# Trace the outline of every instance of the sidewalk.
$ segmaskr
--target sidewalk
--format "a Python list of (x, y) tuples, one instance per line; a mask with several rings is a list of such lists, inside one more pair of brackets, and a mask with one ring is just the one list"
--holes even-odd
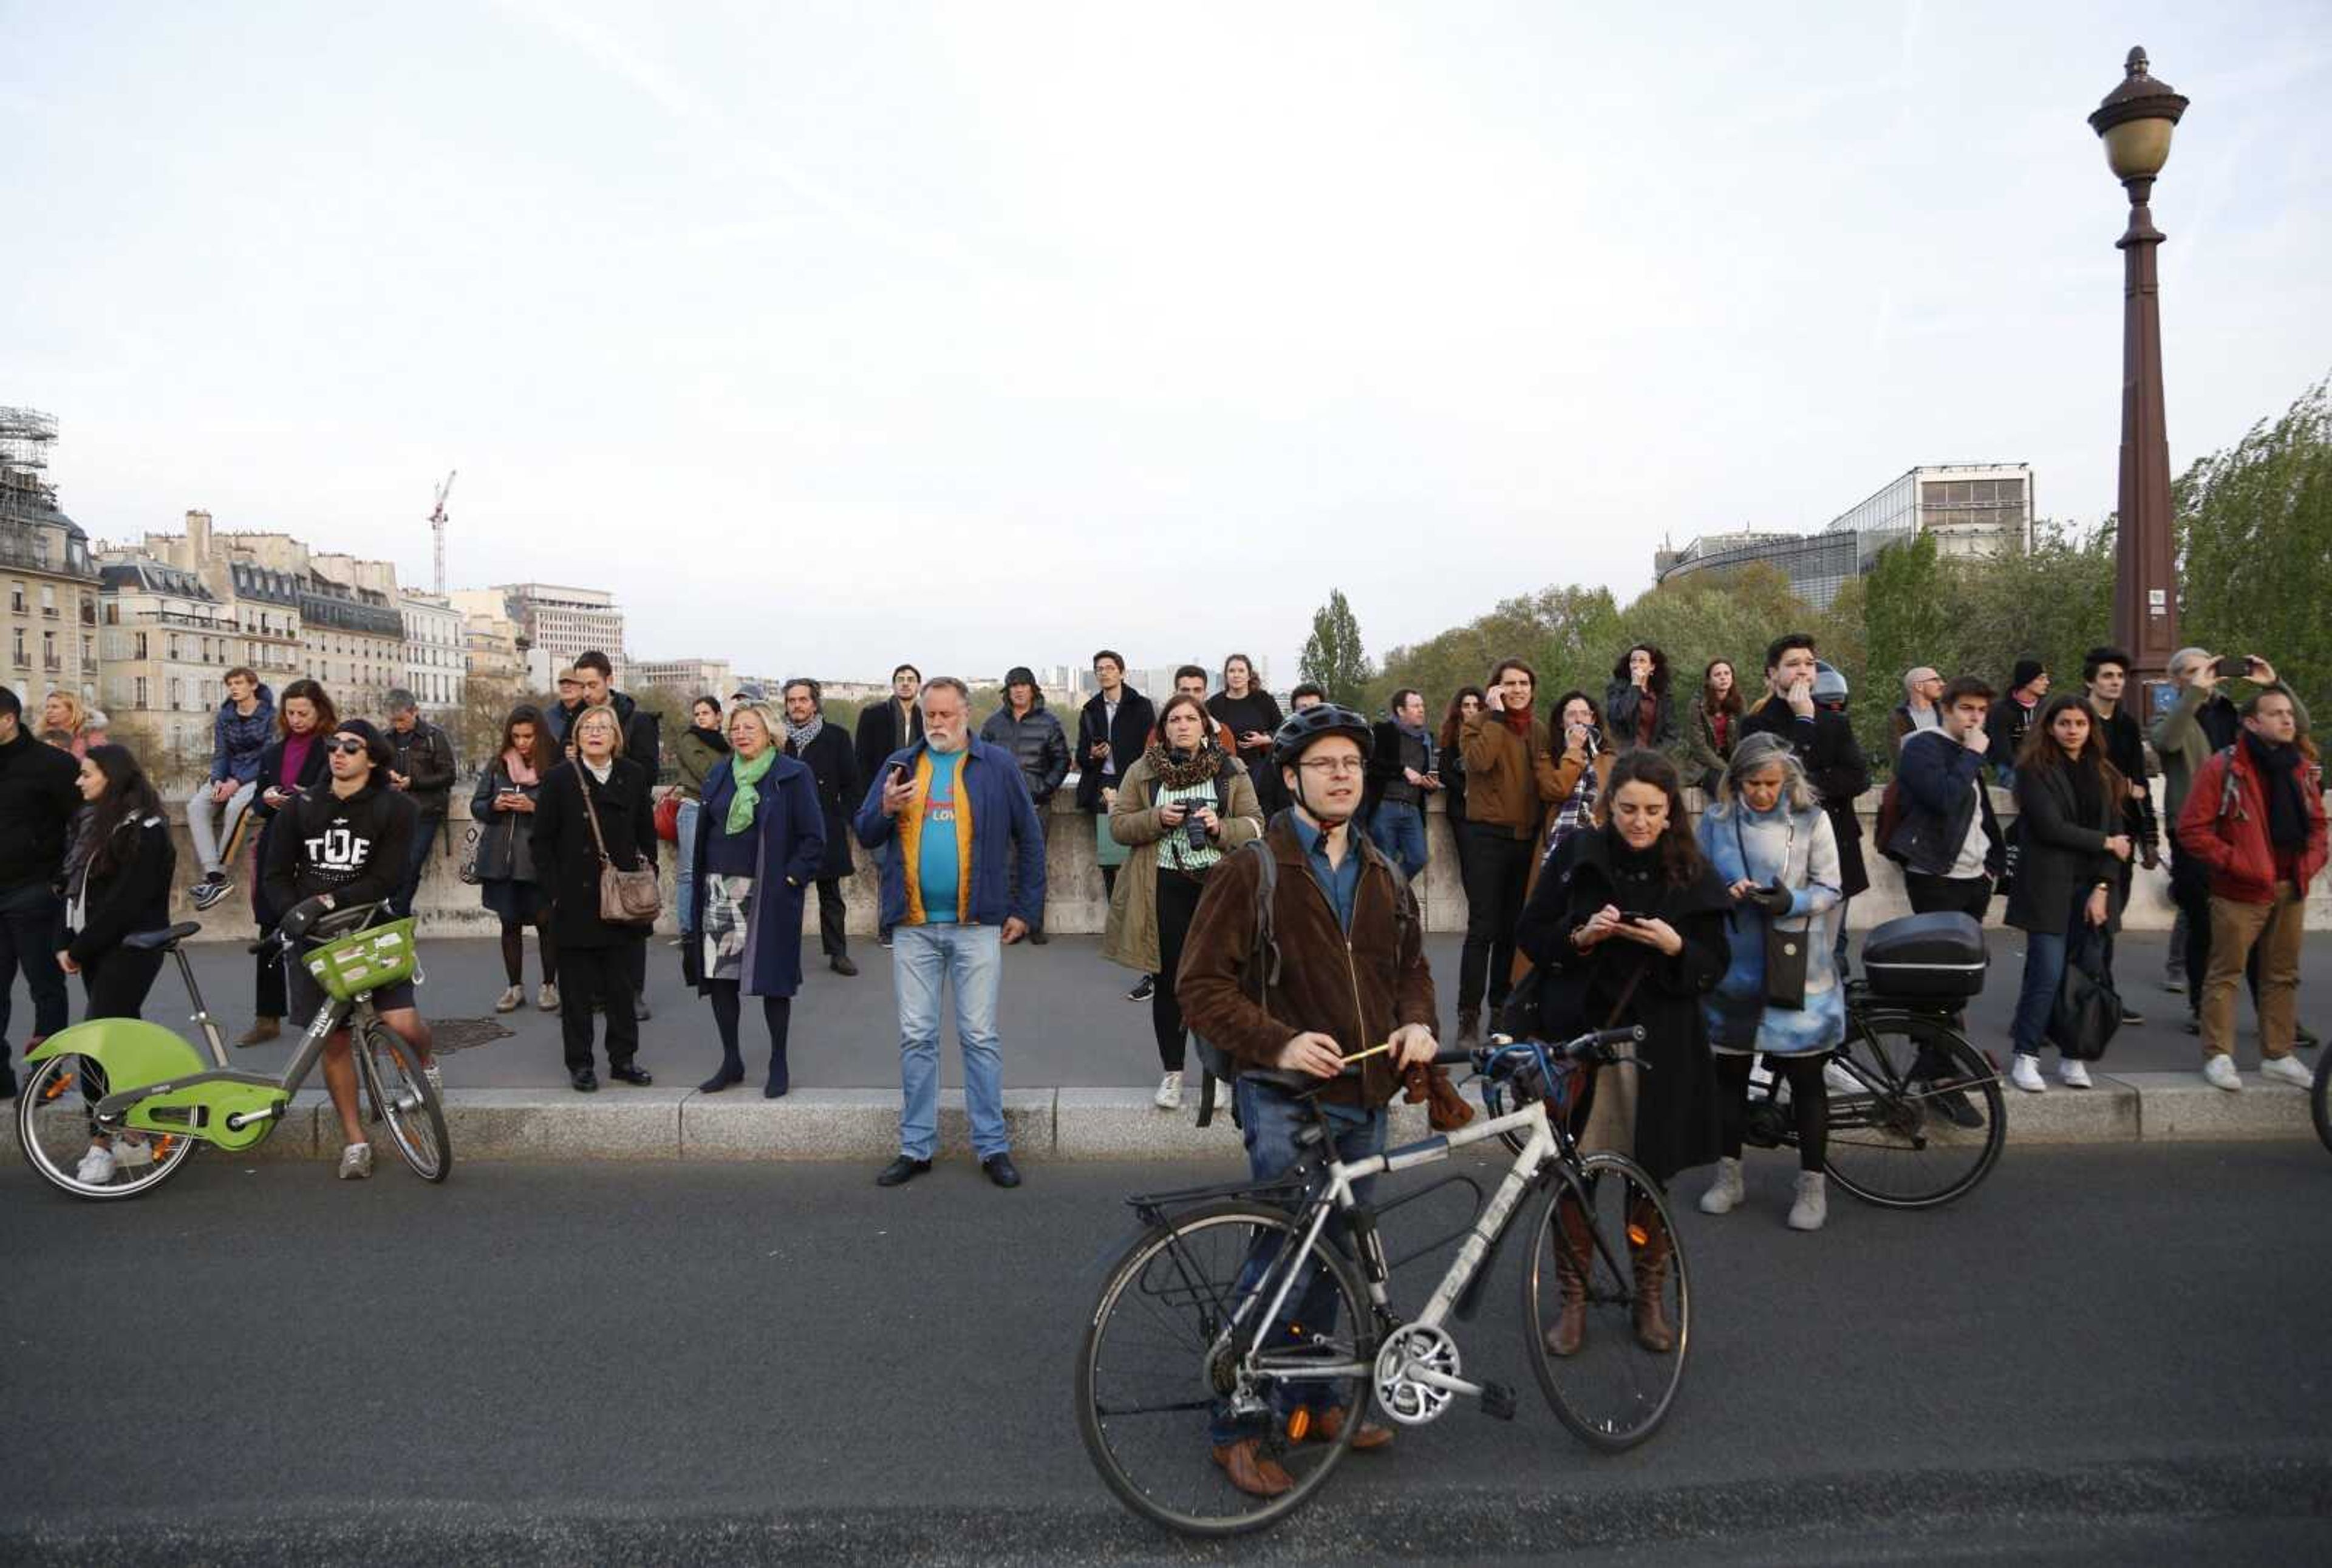
[[(808, 952), (808, 977), (793, 1011), (790, 1095), (772, 1103), (758, 1093), (768, 1050), (756, 1009), (748, 1008), (743, 1035), (748, 1082), (714, 1097), (693, 1092), (720, 1059), (708, 1008), (681, 983), (675, 949), (654, 946), (639, 1061), (658, 1081), (645, 1091), (607, 1082), (593, 1096), (569, 1088), (556, 1018), (529, 1006), (505, 1016), (491, 1010), (503, 983), (496, 944), (476, 940), (425, 940), (421, 1008), (456, 1047), (443, 1053), (451, 1133), (459, 1158), (886, 1159), (897, 1151), (898, 1060), (888, 953), (871, 942), (852, 945), (862, 975), (846, 980)], [(1038, 1158), (1235, 1155), (1239, 1143), (1226, 1112), (1205, 1132), (1149, 1103), (1159, 1073), (1147, 1007), (1122, 999), (1132, 975), (1099, 960), (1094, 938), (1058, 937), (1047, 947), (1009, 950), (999, 1016), (1015, 1153)], [(2120, 941), (2117, 968), (2146, 1022), (2121, 1032), (2089, 1092), (2007, 1093), (2010, 1143), (2311, 1136), (2304, 1092), (2257, 1080), (2258, 1046), (2246, 1001), (2236, 1052), (2247, 1088), (2230, 1095), (2200, 1079), (2198, 1041), (2182, 1031), (2185, 998), (2159, 990), (2165, 938), (2139, 932)], [(1970, 1037), (2002, 1061), (2022, 956), (2017, 932), (1993, 932), (1991, 984), (1971, 1009)], [(191, 951), (207, 1000), (230, 1041), (250, 1023), (251, 959), (217, 943)], [(338, 1149), (332, 1116), (297, 1111), (259, 1152), (297, 1158)], [(2303, 956), (2303, 1016), (2323, 1033), (2332, 1022), (2332, 944), (2316, 942)], [(942, 1041), (942, 1150), (968, 1150), (959, 1055)], [(149, 1019), (177, 1028), (188, 1011), (176, 968), (166, 970), (145, 1009)], [(1447, 1022), (1453, 1026), (1458, 942), (1441, 937), (1428, 942)], [(233, 1053), (237, 1068), (279, 1072), (290, 1057), (290, 1036), (273, 1045)], [(1396, 1139), (1425, 1135), (1421, 1107), (1396, 1106)], [(20, 983), (14, 999), (20, 1024), (31, 1012)], [(530, 944), (528, 993), (540, 981)], [(303, 1098), (321, 1106), (319, 1079)]]

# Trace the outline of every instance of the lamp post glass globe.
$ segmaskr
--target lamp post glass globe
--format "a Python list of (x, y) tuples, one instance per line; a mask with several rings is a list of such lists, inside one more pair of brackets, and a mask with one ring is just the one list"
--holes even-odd
[(2110, 169), (2119, 181), (2152, 180), (2167, 162), (2174, 129), (2190, 100), (2150, 75), (2145, 50), (2133, 47), (2126, 61), (2126, 77), (2088, 119), (2103, 141)]

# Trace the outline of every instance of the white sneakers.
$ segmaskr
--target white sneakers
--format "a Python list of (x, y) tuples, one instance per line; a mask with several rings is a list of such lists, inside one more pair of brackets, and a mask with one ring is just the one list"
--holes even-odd
[(1801, 1231), (1813, 1231), (1822, 1228), (1826, 1220), (1826, 1178), (1821, 1171), (1801, 1171), (1797, 1179), (1795, 1198), (1787, 1220), (1789, 1228)]
[(1713, 1215), (1725, 1215), (1741, 1205), (1745, 1196), (1741, 1161), (1737, 1158), (1720, 1157), (1716, 1181), (1700, 1199), (1698, 1207), (1702, 1212)]
[(2089, 1090), (2093, 1085), (2084, 1062), (2068, 1059), (2060, 1061), (2059, 1068), (2060, 1081), (2069, 1087)]
[(116, 1141), (114, 1151), (117, 1166), (126, 1171), (142, 1170), (154, 1164), (154, 1153), (145, 1136), (126, 1133)]
[(368, 1142), (348, 1145), (344, 1150), (339, 1167), (339, 1178), (343, 1181), (369, 1179), (373, 1169), (372, 1152)]
[(1153, 1097), (1153, 1104), (1161, 1110), (1177, 1111), (1182, 1107), (1182, 1072), (1175, 1071), (1165, 1073)]
[(559, 994), (556, 984), (545, 982), (539, 988), (537, 1000), (538, 1009), (547, 1013), (558, 1013), (560, 1008)]
[(440, 1066), (434, 1057), (422, 1070), (422, 1075), (428, 1082), (442, 1104), (444, 1093), (444, 1088)]
[(2047, 1085), (2039, 1070), (2039, 1059), (2036, 1056), (2020, 1051), (2014, 1054), (2009, 1081), (2018, 1089), (2029, 1093), (2039, 1094), (2046, 1092)]
[(2203, 1076), (2213, 1086), (2228, 1092), (2239, 1092), (2241, 1086), (2238, 1074), (2231, 1056), (2224, 1054), (2213, 1054), (2207, 1058), (2203, 1070)]
[[(2313, 1074), (2297, 1056), (2289, 1055), (2283, 1057), (2265, 1060), (2260, 1068), (2261, 1080), (2284, 1082), (2304, 1089), (2313, 1089)], [(2223, 1062), (2224, 1057), (2213, 1058)]]
[(516, 1010), (524, 1003), (524, 988), (521, 985), (510, 985), (501, 995), (495, 1003), (494, 1009), (496, 1013), (506, 1013)]
[(83, 1155), (75, 1171), (75, 1181), (85, 1186), (100, 1186), (111, 1182), (116, 1175), (118, 1162), (112, 1149), (93, 1143)]

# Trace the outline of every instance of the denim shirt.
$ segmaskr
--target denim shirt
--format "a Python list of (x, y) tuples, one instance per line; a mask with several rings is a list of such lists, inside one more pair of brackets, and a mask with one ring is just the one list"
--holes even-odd
[(1308, 822), (1300, 813), (1290, 813), (1290, 818), (1314, 876), (1337, 915), (1341, 928), (1349, 935), (1362, 863), (1352, 827), (1347, 826), (1347, 848), (1341, 866), (1332, 866), (1324, 846), (1326, 834)]

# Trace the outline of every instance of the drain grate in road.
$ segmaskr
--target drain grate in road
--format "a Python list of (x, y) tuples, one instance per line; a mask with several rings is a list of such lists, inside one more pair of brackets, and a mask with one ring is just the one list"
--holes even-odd
[(492, 1018), (433, 1018), (429, 1020), (433, 1051), (439, 1054), (472, 1049), (513, 1037), (515, 1031)]

